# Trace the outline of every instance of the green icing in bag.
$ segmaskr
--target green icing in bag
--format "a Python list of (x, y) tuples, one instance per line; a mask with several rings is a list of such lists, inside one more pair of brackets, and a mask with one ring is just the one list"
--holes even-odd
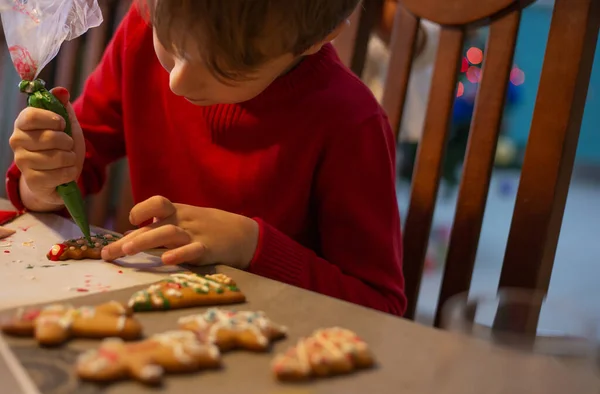
[[(33, 81), (28, 81), (24, 80), (20, 82), (19, 87), (20, 91), (28, 95), (28, 106), (47, 110), (57, 114), (64, 118), (66, 125), (64, 132), (71, 136), (71, 124), (67, 110), (57, 98), (45, 88), (45, 83), (40, 78)], [(63, 200), (67, 209), (74, 221), (82, 231), (87, 241), (91, 244), (91, 239), (90, 228), (85, 208), (84, 200), (76, 182), (73, 181), (66, 184), (59, 185), (56, 190)]]

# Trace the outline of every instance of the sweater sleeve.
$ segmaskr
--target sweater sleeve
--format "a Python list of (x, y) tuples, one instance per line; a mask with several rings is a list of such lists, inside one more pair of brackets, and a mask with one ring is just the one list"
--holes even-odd
[[(103, 186), (107, 165), (125, 156), (125, 145), (122, 127), (121, 94), (121, 77), (122, 53), (128, 21), (134, 16), (130, 12), (118, 29), (107, 47), (100, 63), (87, 80), (82, 93), (73, 105), (75, 113), (84, 133), (86, 148), (85, 159), (81, 175), (77, 182), (81, 191), (84, 196), (98, 192)], [(19, 193), (19, 180), (22, 174), (13, 162), (8, 171), (6, 181), (6, 187), (8, 196), (13, 205), (19, 209), (24, 209)]]
[(335, 133), (333, 140), (329, 142), (316, 175), (315, 186), (315, 200), (318, 207), (318, 221), (321, 249), (319, 253), (306, 248), (267, 223), (257, 218), (260, 230), (259, 245), (249, 270), (254, 273), (323, 294), (393, 314), (402, 316), (406, 307), (402, 266), (402, 252), (401, 229), (395, 186), (395, 141), (386, 117), (380, 114), (371, 118), (361, 126), (346, 133)]

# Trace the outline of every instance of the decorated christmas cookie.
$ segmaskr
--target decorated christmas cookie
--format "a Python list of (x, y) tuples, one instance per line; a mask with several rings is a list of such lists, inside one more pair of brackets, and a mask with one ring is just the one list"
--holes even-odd
[(55, 244), (47, 254), (47, 259), (54, 261), (76, 260), (91, 259), (101, 259), (101, 251), (103, 247), (113, 242), (117, 241), (120, 237), (110, 234), (97, 234), (91, 237), (92, 243), (90, 244), (84, 237), (68, 240), (60, 244)]
[(197, 333), (199, 337), (217, 345), (221, 351), (225, 351), (238, 348), (256, 351), (266, 351), (272, 341), (280, 339), (286, 336), (287, 328), (274, 323), (266, 317), (263, 312), (256, 312), (242, 311), (236, 312), (211, 308), (205, 313), (181, 318), (178, 323), (181, 329), (190, 330)]
[(272, 366), (275, 376), (280, 380), (304, 380), (314, 377), (320, 377), (350, 373), (356, 370), (374, 366), (374, 360), (366, 344), (352, 331), (338, 327), (316, 330), (310, 337), (302, 339), (285, 353), (277, 356), (273, 361)]
[(171, 331), (153, 336), (146, 340), (135, 343), (125, 343), (121, 340), (112, 338), (104, 340), (98, 349), (91, 350), (82, 354), (77, 361), (76, 370), (78, 376), (85, 380), (103, 382), (132, 378), (147, 384), (156, 384), (161, 383), (164, 373), (188, 373), (210, 368), (216, 368), (220, 366), (220, 354), (218, 348), (213, 344), (201, 342), (195, 334), (189, 331)]
[(245, 302), (245, 296), (237, 287), (232, 279), (222, 274), (208, 275), (199, 275), (192, 273), (177, 273), (152, 285), (146, 289), (136, 292), (130, 299), (128, 304), (135, 312), (177, 309), (200, 306), (205, 306), (240, 303)]
[(88, 306), (76, 308), (67, 304), (53, 304), (40, 309), (25, 310), (21, 309), (13, 319), (1, 327), (4, 333), (16, 336), (33, 336), (40, 345), (51, 346), (61, 345), (70, 338), (98, 338), (117, 337), (128, 340), (138, 339), (142, 332), (142, 325), (131, 316), (132, 312), (118, 302), (111, 302), (94, 307)]

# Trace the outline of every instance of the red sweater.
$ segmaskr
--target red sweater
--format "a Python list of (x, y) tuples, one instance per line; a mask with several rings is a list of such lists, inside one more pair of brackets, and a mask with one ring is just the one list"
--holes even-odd
[[(400, 222), (395, 189), (395, 140), (386, 116), (369, 90), (340, 61), (331, 45), (327, 45), (318, 53), (305, 59), (295, 70), (277, 80), (256, 98), (241, 104), (198, 107), (175, 95), (169, 90), (169, 75), (160, 65), (153, 50), (152, 31), (133, 9), (121, 24), (98, 67), (87, 81), (83, 93), (74, 106), (87, 141), (87, 156), (79, 184), (84, 194), (97, 193), (103, 184), (107, 164), (128, 156), (133, 196), (136, 203), (155, 195), (162, 195), (174, 202), (220, 209), (255, 218), (260, 227), (259, 245), (249, 268), (250, 272), (347, 301), (399, 315), (405, 311), (404, 281), (401, 264), (402, 251)], [(12, 203), (22, 209), (18, 194), (19, 170), (14, 165), (8, 172), (7, 188)]]

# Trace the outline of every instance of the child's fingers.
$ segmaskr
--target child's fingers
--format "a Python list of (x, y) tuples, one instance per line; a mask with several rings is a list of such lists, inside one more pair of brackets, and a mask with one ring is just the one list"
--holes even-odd
[(50, 111), (38, 108), (30, 107), (26, 107), (18, 116), (14, 123), (15, 128), (25, 131), (47, 130), (62, 131), (65, 129), (66, 123), (63, 117)]
[(41, 152), (24, 151), (19, 153), (19, 157), (18, 159), (19, 163), (26, 163), (29, 168), (33, 170), (42, 171), (54, 170), (72, 167), (75, 167), (77, 163), (75, 152), (60, 150), (49, 150)]
[(57, 150), (70, 151), (73, 149), (73, 139), (64, 132), (49, 130), (24, 131), (20, 130), (13, 133), (9, 141), (14, 151), (20, 148), (33, 152), (38, 151)]
[(68, 104), (70, 100), (70, 94), (68, 90), (66, 88), (62, 87), (56, 87), (50, 90), (50, 91), (64, 106), (68, 105)]
[(145, 227), (132, 231), (122, 238), (104, 247), (101, 252), (101, 256), (103, 260), (108, 261), (114, 260), (114, 259), (125, 256), (126, 254), (122, 249), (123, 245), (131, 241), (131, 240), (139, 235), (149, 231), (153, 229), (152, 227)]
[(21, 169), (24, 178), (29, 188), (33, 191), (39, 191), (43, 189), (53, 189), (57, 186), (75, 180), (78, 170), (74, 167), (69, 167), (43, 171), (34, 170), (27, 167), (19, 167), (19, 163), (16, 165)]
[(184, 230), (174, 225), (164, 225), (138, 235), (123, 244), (122, 249), (125, 254), (132, 255), (151, 249), (162, 247), (173, 248), (179, 247), (187, 244), (191, 242), (191, 239), (188, 233)]
[(160, 220), (168, 218), (176, 213), (175, 205), (165, 197), (158, 196), (154, 196), (138, 204), (132, 208), (129, 218), (131, 224), (135, 225), (139, 225), (155, 218)]
[(194, 242), (172, 250), (165, 252), (162, 256), (162, 260), (165, 265), (175, 265), (192, 262), (200, 260), (205, 253), (206, 252), (206, 248), (204, 244), (198, 242)]

